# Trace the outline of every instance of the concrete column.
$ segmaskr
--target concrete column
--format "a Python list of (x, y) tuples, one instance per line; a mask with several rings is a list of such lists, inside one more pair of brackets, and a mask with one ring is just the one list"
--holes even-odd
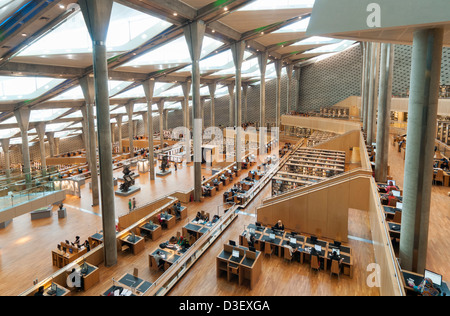
[(242, 129), (242, 66), (244, 54), (246, 46), (245, 40), (231, 45), (231, 49), (236, 72), (235, 79), (236, 79), (235, 84), (235, 106), (234, 111), (235, 115), (236, 137), (235, 143), (237, 168), (240, 169), (242, 168)]
[(112, 144), (116, 143), (115, 142), (115, 125), (116, 125), (115, 123), (111, 123), (111, 136)]
[(55, 151), (56, 155), (59, 155), (60, 153), (60, 138), (55, 138), (54, 143), (55, 141)]
[(133, 103), (129, 103), (125, 105), (125, 106), (128, 117), (128, 132), (129, 144), (129, 148), (130, 158), (133, 158), (134, 156), (134, 140), (133, 142), (134, 134), (133, 116), (134, 110), (134, 105)]
[(159, 118), (160, 137), (160, 148), (164, 147), (163, 146), (164, 140), (164, 105), (165, 101), (166, 100), (162, 99), (158, 102)]
[(50, 153), (50, 157), (54, 157), (55, 155), (55, 145), (54, 136), (54, 132), (47, 132), (46, 135), (49, 142)]
[(248, 123), (248, 101), (247, 103), (248, 89), (249, 85), (247, 84), (243, 84), (243, 89), (242, 93), (244, 105), (243, 116), (243, 121), (246, 123)]
[(196, 21), (189, 24), (184, 28), (185, 37), (188, 45), (192, 63), (192, 83), (193, 107), (194, 127), (193, 131), (194, 149), (194, 200), (200, 202), (202, 191), (201, 184), (202, 180), (201, 173), (202, 149), (202, 134), (201, 125), (202, 127), (200, 92), (200, 68), (199, 63), (201, 55), (202, 45), (206, 26), (203, 21)]
[(286, 66), (287, 78), (287, 96), (286, 109), (286, 113), (289, 113), (291, 108), (291, 103), (290, 105), (292, 93), (292, 83), (294, 66), (293, 64), (289, 64)]
[(367, 133), (368, 117), (369, 106), (370, 102), (369, 101), (371, 97), (371, 76), (373, 69), (373, 63), (374, 55), (373, 51), (374, 47), (373, 43), (368, 43), (367, 58), (366, 76), (365, 81), (365, 90), (366, 92), (363, 107), (364, 105), (363, 116), (363, 131)]
[(267, 63), (268, 56), (268, 52), (262, 52), (258, 54), (258, 60), (260, 72), (260, 80), (261, 78), (260, 87), (260, 128), (262, 127), (266, 127), (266, 118), (265, 114), (266, 110), (266, 85), (265, 83)]
[(112, 152), (110, 122), (110, 111), (108, 81), (108, 72), (106, 48), (106, 40), (112, 8), (113, 0), (98, 0), (94, 1), (84, 0), (78, 0), (80, 6), (93, 43), (93, 66), (95, 82), (95, 97), (97, 109), (97, 120), (99, 152), (100, 170), (101, 192), (101, 199), (103, 230), (104, 260), (105, 266), (109, 267), (117, 264), (117, 246), (115, 226), (115, 210), (112, 159)]
[(276, 60), (275, 63), (276, 74), (277, 78), (277, 82), (276, 107), (276, 115), (275, 126), (279, 128), (280, 128), (281, 124), (281, 79), (282, 69), (283, 65), (282, 60)]
[(414, 272), (423, 273), (426, 266), (431, 192), (433, 173), (433, 163), (437, 113), (443, 43), (443, 29), (424, 29), (415, 31), (413, 39), (412, 60), (410, 87), (410, 95), (408, 109), (407, 141), (404, 176), (404, 188), (400, 249), (399, 255), (401, 260), (402, 268)]
[(36, 130), (38, 135), (40, 152), (41, 164), (42, 172), (42, 176), (46, 176), (47, 174), (46, 156), (45, 147), (45, 134), (46, 124), (43, 122), (39, 122), (35, 127)]
[(97, 136), (95, 128), (94, 114), (95, 92), (94, 78), (86, 76), (81, 78), (79, 82), (83, 92), (86, 103), (86, 108), (85, 112), (81, 112), (88, 116), (85, 118), (87, 122), (88, 136), (88, 140), (89, 150), (87, 151), (87, 155), (89, 152), (89, 164), (91, 175), (91, 183), (92, 201), (92, 205), (95, 206), (99, 205), (100, 198), (99, 195), (98, 164), (97, 163), (97, 148), (95, 140)]
[(143, 82), (143, 86), (146, 97), (147, 103), (147, 113), (146, 113), (148, 125), (147, 126), (148, 130), (147, 130), (149, 146), (149, 162), (150, 180), (155, 180), (154, 156), (154, 137), (152, 109), (155, 81), (153, 80), (148, 80)]
[[(86, 155), (86, 161), (88, 165), (89, 170), (91, 170), (91, 158), (90, 154), (89, 137), (89, 127), (88, 120), (87, 107), (83, 106), (81, 109), (82, 114), (83, 118), (82, 122), (82, 139), (85, 147)], [(48, 138), (51, 146), (50, 138), (47, 134), (47, 140)]]
[(367, 143), (370, 145), (376, 141), (376, 135), (375, 137), (376, 129), (377, 115), (378, 93), (379, 74), (380, 62), (380, 43), (375, 44), (375, 45), (375, 62), (373, 66), (374, 67), (373, 80), (373, 87), (372, 85), (373, 91), (372, 98), (374, 98), (370, 100), (370, 106), (368, 116), (368, 120), (367, 129), (368, 127), (367, 136)]
[(116, 115), (116, 119), (118, 130), (118, 137), (119, 149), (119, 153), (123, 153), (122, 138), (122, 126), (123, 120), (122, 115), (118, 115), (117, 117)]
[(260, 87), (260, 117), (259, 140), (260, 154), (263, 154), (265, 152), (264, 135), (264, 131), (266, 127), (266, 114), (265, 116), (266, 108), (266, 83), (265, 83), (268, 54), (267, 50), (266, 52), (258, 53), (258, 60), (260, 71), (260, 80), (261, 78)]
[(211, 115), (210, 126), (214, 127), (215, 125), (216, 127), (215, 118), (215, 93), (217, 85), (215, 81), (214, 83), (208, 84), (209, 91), (211, 99)]
[(28, 138), (29, 121), (30, 113), (30, 109), (23, 107), (13, 112), (17, 120), (19, 127), (21, 131), (22, 141), (22, 153), (23, 163), (24, 167), (23, 172), (25, 176), (26, 183), (31, 183), (31, 169), (30, 156)]
[(10, 183), (10, 148), (9, 150), (10, 143), (10, 139), (1, 139), (1, 145), (4, 153), (5, 159), (5, 174), (7, 179), (7, 183)]
[(381, 48), (380, 73), (380, 79), (379, 92), (380, 94), (378, 102), (378, 118), (376, 142), (377, 142), (376, 148), (375, 167), (375, 178), (377, 182), (386, 183), (387, 179), (389, 146), (390, 111), (391, 107), (392, 91), (393, 66), (394, 58), (394, 46), (391, 44), (382, 43)]
[[(205, 104), (206, 99), (204, 98), (199, 99), (201, 100), (200, 105), (201, 103), (201, 112), (202, 125), (201, 127), (203, 132), (204, 128), (205, 116), (204, 114)], [(167, 121), (167, 116), (166, 119)]]
[(300, 67), (295, 69), (294, 70), (295, 86), (296, 87), (295, 92), (295, 109), (296, 111), (299, 110), (299, 106), (300, 88), (301, 68)]
[(143, 113), (141, 114), (142, 116), (144, 128), (144, 137), (148, 137), (149, 136), (148, 133), (148, 118), (147, 113)]
[(365, 73), (367, 64), (366, 63), (367, 46), (367, 42), (363, 42), (361, 43), (362, 51), (362, 65), (361, 84), (361, 101), (360, 118), (361, 122), (363, 122), (364, 112), (363, 114), (364, 109), (363, 105), (366, 91), (365, 90)]
[(191, 90), (192, 84), (191, 80), (186, 82), (184, 82), (181, 84), (183, 91), (184, 99), (182, 104), (184, 125), (189, 131), (190, 128), (190, 118), (189, 99), (190, 94)]
[(234, 106), (235, 90), (234, 92), (235, 87), (234, 85), (230, 85), (228, 86), (229, 98), (229, 121), (228, 125), (229, 127), (233, 127), (234, 125)]
[(164, 112), (164, 128), (165, 130), (169, 130), (168, 125), (168, 111), (169, 113), (168, 109), (165, 109)]

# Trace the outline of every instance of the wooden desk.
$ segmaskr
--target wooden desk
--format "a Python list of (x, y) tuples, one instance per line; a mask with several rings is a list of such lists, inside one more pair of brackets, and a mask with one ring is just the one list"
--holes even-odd
[[(161, 219), (167, 223), (167, 229), (172, 229), (175, 224), (176, 220), (175, 216), (168, 214), (166, 215), (161, 213), (160, 215)], [(155, 217), (156, 220), (159, 221), (158, 217)]]
[[(386, 222), (388, 226), (388, 228), (389, 234), (391, 238), (400, 239), (401, 224), (392, 222)], [(394, 228), (398, 227), (398, 229), (394, 229)]]
[(154, 241), (158, 239), (162, 234), (162, 230), (160, 225), (155, 224), (151, 225), (148, 223), (143, 223), (137, 228), (140, 230), (140, 234), (142, 237), (142, 233), (143, 233), (150, 237), (151, 240)]
[(143, 251), (145, 248), (144, 238), (141, 237), (136, 235), (134, 241), (131, 240), (132, 236), (132, 234), (129, 234), (119, 239), (122, 245), (124, 244), (128, 245), (131, 249), (133, 254), (136, 255)]
[[(405, 270), (403, 270), (402, 273), (402, 277), (401, 279), (404, 287), (407, 293), (407, 295), (419, 295), (413, 288), (409, 286), (408, 281), (408, 279), (413, 279), (416, 286), (419, 286), (422, 282), (424, 278), (424, 275)], [(442, 281), (442, 285), (439, 288), (441, 292), (442, 297), (445, 292), (446, 296), (450, 296), (450, 291), (446, 282)]]
[(101, 233), (97, 233), (93, 235), (88, 237), (88, 241), (90, 246), (90, 249), (92, 249), (99, 245), (103, 243), (103, 235)]
[(67, 253), (61, 250), (56, 250), (52, 251), (52, 265), (58, 267), (58, 268), (62, 268), (67, 265), (73, 262), (80, 257), (84, 255), (87, 251), (87, 249), (83, 247), (83, 250), (82, 250), (78, 252), (74, 252), (71, 254), (67, 249)]
[(70, 290), (56, 283), (54, 283), (57, 287), (56, 294), (52, 295), (49, 294), (49, 292), (51, 289), (51, 283), (44, 291), (44, 296), (67, 296), (70, 294)]
[(82, 274), (83, 282), (83, 290), (86, 291), (93, 287), (93, 286), (99, 282), (99, 268), (95, 266), (88, 263), (86, 263), (88, 269), (86, 274)]
[(150, 268), (154, 270), (158, 270), (158, 265), (156, 262), (155, 256), (158, 251), (159, 251), (163, 261), (165, 262), (164, 266), (165, 270), (178, 261), (178, 260), (183, 254), (180, 247), (175, 245), (174, 244), (174, 249), (168, 248), (159, 248), (149, 255), (149, 264)]
[(129, 296), (142, 296), (148, 291), (152, 284), (152, 283), (139, 278), (132, 275), (128, 273), (126, 273), (120, 277), (118, 283), (119, 286), (114, 285), (104, 292), (103, 292), (102, 296), (108, 296), (120, 287), (130, 290), (134, 293)]
[[(224, 249), (216, 258), (216, 273), (218, 278), (224, 270), (227, 274), (227, 280), (230, 281), (232, 274), (238, 275), (239, 285), (243, 284), (244, 280), (249, 280), (250, 288), (253, 289), (260, 278), (262, 267), (261, 252), (258, 251), (254, 252), (248, 250), (248, 248), (240, 247), (235, 247), (228, 245), (224, 245)], [(232, 257), (233, 250), (238, 251), (240, 257)]]
[(195, 240), (198, 240), (201, 236), (209, 231), (213, 225), (211, 222), (203, 223), (205, 222), (197, 222), (193, 220), (182, 228), (182, 233), (184, 237), (184, 238), (188, 238), (189, 235), (193, 235), (195, 238)]

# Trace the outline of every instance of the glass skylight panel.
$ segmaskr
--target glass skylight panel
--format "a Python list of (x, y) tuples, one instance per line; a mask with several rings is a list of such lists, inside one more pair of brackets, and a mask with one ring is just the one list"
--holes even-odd
[(57, 138), (64, 138), (68, 136), (71, 132), (69, 131), (63, 131), (59, 132), (55, 132), (54, 137)]
[(31, 110), (30, 113), (30, 122), (38, 122), (51, 121), (59, 117), (71, 109), (66, 108), (64, 109), (55, 109), (35, 110)]
[[(120, 52), (129, 50), (136, 47), (173, 25), (167, 22), (114, 2), (111, 17), (111, 21), (106, 42), (108, 52)], [(58, 54), (92, 53), (92, 43), (81, 11), (76, 13), (65, 22), (22, 51), (18, 56), (38, 56)]]
[[(15, 138), (11, 138), (10, 141), (10, 145), (22, 144), (22, 137), (19, 137)], [(36, 136), (28, 136), (28, 142), (30, 146), (31, 144), (31, 142), (38, 137)]]
[(341, 40), (333, 38), (324, 37), (318, 36), (314, 36), (300, 41), (292, 45), (295, 45), (293, 46), (306, 45), (327, 44), (331, 44), (340, 42)]
[(266, 10), (289, 9), (296, 9), (313, 8), (315, 0), (275, 0), (277, 1), (271, 0), (257, 0), (237, 11), (247, 11)]
[(32, 99), (36, 98), (40, 96), (49, 90), (53, 88), (64, 81), (63, 79), (57, 79), (37, 77), (16, 77), (0, 76), (0, 101), (5, 100), (21, 100)]
[(1, 122), (0, 123), (0, 124), (4, 125), (2, 124), (16, 124), (18, 123), (15, 116), (13, 116)]
[[(133, 66), (143, 66), (165, 64), (181, 64), (185, 63), (187, 64), (191, 63), (190, 53), (184, 36), (182, 36), (166, 44), (123, 65), (124, 67)], [(209, 37), (205, 36), (203, 43), (201, 57), (202, 58), (221, 46), (223, 45), (223, 43)]]
[(78, 111), (74, 112), (63, 117), (66, 118), (82, 118), (83, 116), (83, 115), (81, 111)]
[(54, 101), (73, 100), (84, 100), (84, 97), (83, 92), (80, 86), (75, 86), (67, 90), (63, 93), (50, 100)]
[(306, 32), (307, 29), (310, 21), (310, 17), (306, 17), (308, 18), (303, 18), (301, 19), (297, 22), (293, 23), (271, 33), (287, 33), (302, 32)]
[(20, 129), (18, 128), (11, 128), (7, 129), (0, 129), (0, 139), (5, 139), (10, 138), (14, 136), (19, 133), (20, 133)]
[(48, 124), (46, 127), (46, 132), (56, 132), (64, 130), (67, 127), (73, 123), (68, 122), (70, 123), (62, 123)]
[(344, 50), (348, 48), (355, 43), (355, 41), (347, 40), (343, 40), (339, 42), (340, 43), (326, 45), (324, 46), (313, 49), (306, 52), (304, 52), (308, 54), (325, 53), (330, 53), (339, 52)]

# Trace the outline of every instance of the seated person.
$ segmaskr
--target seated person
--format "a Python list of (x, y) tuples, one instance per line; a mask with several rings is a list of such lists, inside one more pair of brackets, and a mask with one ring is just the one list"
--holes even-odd
[(255, 235), (247, 232), (246, 237), (249, 247), (253, 247), (254, 249), (255, 245), (255, 239), (256, 241)]
[(178, 203), (174, 204), (173, 207), (173, 211), (176, 217), (176, 218), (180, 218), (181, 216), (181, 212), (180, 214), (181, 209), (181, 205), (179, 201)]
[(419, 293), (423, 296), (440, 296), (440, 292), (438, 289), (434, 288), (433, 282), (429, 278), (425, 278), (420, 285), (416, 286), (414, 282), (414, 280), (410, 279), (406, 280), (408, 281), (408, 285), (414, 289), (414, 291), (418, 292)]
[(388, 200), (387, 198), (388, 204), (387, 202), (388, 206), (392, 206), (395, 207), (397, 202), (399, 202), (399, 199), (398, 198), (394, 196), (392, 191), (389, 191)]
[(203, 219), (203, 217), (201, 213), (199, 212), (197, 212), (196, 216), (194, 220), (194, 221), (198, 221)]
[(237, 184), (234, 184), (233, 189), (232, 187), (231, 191), (233, 194), (237, 192), (238, 192), (239, 188), (238, 188)]
[(202, 186), (202, 195), (205, 196), (211, 196), (211, 190), (206, 187), (207, 186)]
[(441, 169), (443, 169), (448, 170), (449, 168), (449, 162), (448, 160), (444, 158), (442, 161), (443, 161), (441, 164)]
[(281, 230), (284, 231), (284, 226), (281, 220), (278, 220), (277, 224), (273, 227), (273, 228), (277, 230)]
[(392, 190), (397, 190), (397, 187), (393, 185), (393, 183), (394, 182), (390, 181), (389, 180), (388, 185), (386, 188), (386, 193), (388, 193)]
[(163, 228), (167, 228), (167, 224), (166, 220), (161, 217), (161, 214), (158, 214), (158, 220), (160, 224), (161, 227)]
[(177, 244), (178, 242), (178, 241), (177, 237), (173, 236), (172, 236), (169, 241), (170, 244)]
[(212, 221), (213, 224), (217, 222), (220, 218), (218, 215), (214, 215)]
[(333, 260), (338, 261), (339, 265), (339, 267), (340, 267), (344, 259), (340, 257), (337, 253), (338, 252), (332, 252), (332, 255), (330, 259), (332, 262)]
[(154, 256), (154, 258), (158, 267), (158, 269), (160, 269), (164, 267), (164, 261), (159, 250), (158, 250)]

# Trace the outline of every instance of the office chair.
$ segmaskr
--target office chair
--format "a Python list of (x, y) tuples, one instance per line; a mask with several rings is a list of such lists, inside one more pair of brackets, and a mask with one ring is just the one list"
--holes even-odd
[(293, 256), (293, 254), (292, 256), (288, 248), (285, 247), (284, 250), (284, 259), (290, 261), (288, 262), (292, 262)]
[(313, 255), (312, 257), (311, 255), (311, 269), (313, 269), (317, 271), (321, 270), (320, 269), (320, 267), (319, 258), (317, 256)]
[(334, 274), (335, 274), (338, 276), (338, 280), (340, 278), (341, 268), (339, 262), (336, 260), (332, 260), (331, 268), (330, 277)]

